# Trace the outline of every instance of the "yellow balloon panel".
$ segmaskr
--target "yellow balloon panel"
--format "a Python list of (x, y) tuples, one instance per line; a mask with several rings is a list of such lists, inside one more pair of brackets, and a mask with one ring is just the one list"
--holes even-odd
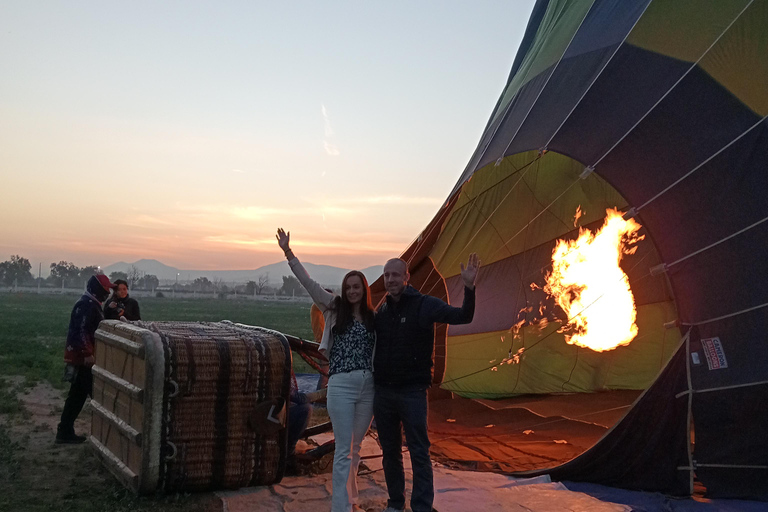
[(753, 3), (701, 61), (698, 65), (758, 115), (768, 115), (768, 51), (768, 32), (765, 27), (768, 16), (768, 2), (763, 1)]
[(554, 66), (560, 59), (568, 47), (575, 33), (595, 0), (551, 0), (541, 21), (534, 39), (513, 79), (507, 85), (497, 108), (492, 117), (494, 121), (506, 111), (509, 104), (521, 88), (527, 83)]
[(765, 21), (768, 17), (768, 3), (743, 0), (676, 0), (672, 2), (652, 2), (627, 39), (629, 44), (664, 55), (693, 63), (699, 61), (698, 65), (746, 105), (759, 115), (768, 115), (768, 97), (765, 93), (768, 83), (768, 34), (765, 30)]
[(747, 4), (750, 0), (677, 0), (668, 2), (650, 2), (645, 12), (627, 38), (629, 44), (692, 63), (698, 60), (707, 49)]
[(532, 151), (506, 157), (499, 166), (491, 164), (477, 171), (462, 187), (459, 198), (430, 254), (441, 275), (447, 278), (459, 273), (458, 261), (465, 261), (467, 253), (477, 252), (484, 264), (490, 264), (565, 235), (574, 230), (574, 218), (578, 208), (583, 214), (579, 221), (581, 225), (604, 218), (606, 208), (625, 208), (626, 202), (617, 191), (594, 172), (583, 180), (579, 178), (584, 168), (582, 164), (564, 155), (552, 152), (539, 156), (538, 152)]

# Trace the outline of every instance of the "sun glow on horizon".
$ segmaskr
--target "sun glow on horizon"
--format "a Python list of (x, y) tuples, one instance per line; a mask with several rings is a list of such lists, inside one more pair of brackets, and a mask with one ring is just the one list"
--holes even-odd
[[(437, 213), (474, 150), (492, 104), (507, 77), (506, 59), (522, 38), (534, 1), (503, 8), (505, 15), (490, 19), (475, 6), (458, 7), (436, 19), (430, 5), (409, 8), (409, 19), (420, 31), (392, 32), (390, 20), (401, 15), (401, 6), (368, 4), (350, 10), (343, 4), (295, 6), (289, 3), (169, 6), (149, 18), (140, 10), (127, 11), (112, 3), (94, 10), (55, 0), (48, 10), (23, 1), (3, 10), (0, 55), (6, 74), (0, 88), (2, 159), (0, 168), (0, 261), (15, 253), (45, 266), (65, 259), (80, 266), (151, 258), (179, 268), (251, 269), (283, 258), (272, 238), (278, 225), (291, 230), (304, 260), (349, 268), (366, 267), (401, 253)], [(411, 50), (425, 38), (445, 41), (421, 55)], [(426, 60), (431, 72), (414, 75), (412, 69)], [(63, 25), (71, 37), (60, 37)], [(478, 76), (471, 84), (460, 78)]]

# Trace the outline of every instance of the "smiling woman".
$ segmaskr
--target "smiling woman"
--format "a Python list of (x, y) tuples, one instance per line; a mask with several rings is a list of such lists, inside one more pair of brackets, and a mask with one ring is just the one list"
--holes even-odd
[(279, 228), (276, 236), (279, 246), (283, 250), (292, 270), (325, 317), (325, 326), (319, 351), (329, 359), (327, 406), (332, 423), (336, 442), (333, 465), (332, 492), (332, 512), (346, 512), (358, 502), (357, 476), (360, 459), (361, 443), (372, 421), (374, 392), (372, 366), (375, 340), (374, 325), (374, 314), (369, 286), (364, 275), (358, 271), (351, 271), (342, 279), (342, 296), (335, 296), (312, 279), (290, 249), (290, 233)]

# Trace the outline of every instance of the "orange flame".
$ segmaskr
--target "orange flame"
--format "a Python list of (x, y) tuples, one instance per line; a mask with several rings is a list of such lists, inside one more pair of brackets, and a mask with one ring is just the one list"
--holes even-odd
[(595, 233), (582, 228), (577, 239), (572, 241), (559, 240), (552, 256), (553, 270), (546, 277), (545, 291), (554, 298), (567, 315), (569, 320), (565, 330), (565, 342), (599, 351), (610, 350), (630, 343), (637, 336), (636, 309), (628, 278), (619, 265), (624, 254), (633, 254), (637, 247), (629, 247), (645, 237), (636, 235), (641, 226), (634, 219), (624, 220), (620, 212), (614, 209), (608, 209), (604, 225)]
[(581, 208), (580, 204), (577, 208), (576, 213), (574, 217), (574, 220), (573, 224), (574, 228), (578, 226), (578, 221), (584, 214), (581, 209)]

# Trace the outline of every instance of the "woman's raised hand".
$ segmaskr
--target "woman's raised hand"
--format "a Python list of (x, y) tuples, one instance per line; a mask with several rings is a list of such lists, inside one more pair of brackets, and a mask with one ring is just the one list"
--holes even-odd
[(288, 252), (290, 249), (289, 245), (290, 243), (290, 232), (285, 232), (282, 228), (278, 228), (276, 238), (280, 247), (284, 252)]

